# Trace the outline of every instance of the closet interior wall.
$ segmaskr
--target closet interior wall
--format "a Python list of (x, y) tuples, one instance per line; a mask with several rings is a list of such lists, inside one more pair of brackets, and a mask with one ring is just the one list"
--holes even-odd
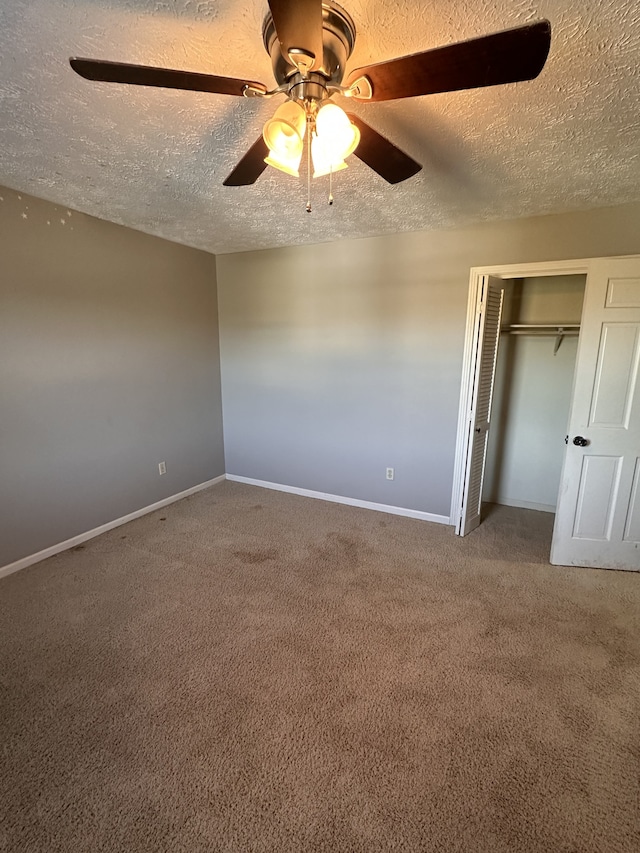
[(499, 345), (483, 491), (483, 501), (513, 506), (555, 512), (563, 457), (578, 343), (578, 336), (565, 336), (554, 356), (555, 335), (508, 334), (508, 326), (519, 324), (579, 324), (585, 288), (585, 275), (571, 275), (520, 279), (505, 281), (505, 296), (501, 337)]

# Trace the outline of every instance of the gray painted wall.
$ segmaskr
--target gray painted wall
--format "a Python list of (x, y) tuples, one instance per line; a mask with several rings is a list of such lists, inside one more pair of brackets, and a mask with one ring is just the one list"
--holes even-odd
[[(226, 466), (227, 473), (448, 516), (450, 509), (468, 287), (470, 267), (640, 253), (640, 204), (586, 212), (492, 223), (462, 229), (392, 235), (367, 239), (221, 256), (217, 257)], [(395, 467), (395, 481), (385, 481), (385, 467)]]
[[(207, 254), (72, 212), (9, 190), (0, 190), (0, 500), (0, 567), (224, 473), (224, 466), (217, 330), (215, 257)], [(167, 461), (167, 475), (158, 476), (159, 461)]]

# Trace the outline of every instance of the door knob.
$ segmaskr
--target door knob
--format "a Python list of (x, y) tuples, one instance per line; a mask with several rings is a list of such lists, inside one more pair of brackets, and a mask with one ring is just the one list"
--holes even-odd
[(575, 436), (573, 439), (573, 444), (577, 446), (584, 447), (588, 445), (589, 443), (588, 439), (585, 438), (581, 436)]

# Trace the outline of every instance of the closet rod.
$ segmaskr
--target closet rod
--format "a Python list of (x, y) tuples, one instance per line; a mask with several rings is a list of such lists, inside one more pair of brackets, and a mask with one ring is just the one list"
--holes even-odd
[(506, 327), (501, 330), (504, 334), (538, 336), (552, 336), (556, 338), (554, 349), (554, 356), (556, 355), (565, 336), (576, 336), (579, 334), (580, 324), (513, 324)]
[(517, 331), (522, 330), (523, 333), (529, 330), (535, 331), (540, 330), (546, 330), (550, 333), (556, 332), (561, 330), (578, 332), (580, 328), (580, 324), (548, 323), (550, 324), (511, 324), (508, 326), (504, 327), (503, 331)]
[(540, 336), (555, 336), (559, 334), (566, 335), (579, 335), (579, 329), (568, 329), (565, 327), (560, 327), (547, 330), (531, 331), (522, 329), (505, 329), (501, 331), (506, 334)]

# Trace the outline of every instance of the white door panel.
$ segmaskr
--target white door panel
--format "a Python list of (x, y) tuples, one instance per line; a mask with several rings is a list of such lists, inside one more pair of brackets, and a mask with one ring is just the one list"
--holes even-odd
[(606, 304), (608, 308), (636, 308), (640, 307), (640, 278), (609, 278), (608, 284)]
[(620, 457), (584, 455), (578, 490), (578, 497), (573, 534), (573, 538), (608, 541), (611, 536), (613, 517), (618, 491), (622, 459)]
[(590, 417), (590, 425), (614, 428), (628, 428), (630, 415), (637, 385), (638, 364), (640, 353), (640, 323), (603, 323), (602, 329), (592, 406)]
[[(638, 391), (640, 358), (640, 258), (592, 260), (587, 278), (568, 442), (560, 488), (551, 557), (553, 564), (640, 570), (640, 395)], [(586, 447), (573, 444), (576, 437), (586, 439)]]
[(625, 526), (624, 536), (624, 540), (628, 542), (640, 542), (640, 458), (636, 458), (635, 468), (628, 515)]

